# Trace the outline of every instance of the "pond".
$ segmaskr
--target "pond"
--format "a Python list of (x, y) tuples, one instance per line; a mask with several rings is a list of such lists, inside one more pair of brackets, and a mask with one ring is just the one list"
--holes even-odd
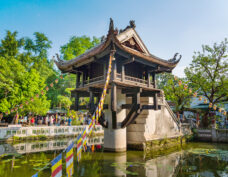
[[(144, 177), (144, 176), (151, 177), (191, 176), (206, 176), (210, 177), (215, 176), (228, 176), (228, 144), (190, 143), (189, 143), (181, 147), (178, 147), (164, 151), (151, 152), (146, 154), (139, 151), (129, 151), (125, 153), (111, 153), (103, 152), (102, 142), (103, 144), (103, 137), (94, 137), (89, 140), (87, 152), (82, 152), (82, 159), (79, 165), (76, 161), (76, 154), (74, 154), (74, 176), (97, 177), (101, 176), (102, 177), (110, 176), (127, 177), (137, 176)], [(73, 139), (63, 139), (59, 140), (55, 140), (38, 142), (27, 142), (15, 144), (0, 144), (0, 177), (30, 177), (51, 161), (55, 157), (66, 148), (69, 143)], [(39, 177), (51, 176), (51, 167), (48, 166), (39, 173)], [(63, 176), (66, 176), (65, 169), (65, 160), (63, 157)], [(92, 152), (93, 148), (97, 152)]]

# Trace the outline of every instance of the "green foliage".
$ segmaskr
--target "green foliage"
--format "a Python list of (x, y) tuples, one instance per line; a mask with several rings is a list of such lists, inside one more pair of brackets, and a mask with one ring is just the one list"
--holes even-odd
[(83, 54), (86, 50), (91, 48), (100, 42), (100, 40), (94, 36), (92, 40), (90, 37), (84, 36), (79, 37), (75, 36), (73, 36), (68, 43), (62, 46), (61, 45), (61, 50), (60, 50), (64, 60), (70, 60), (74, 58), (79, 55)]
[(194, 88), (200, 92), (200, 94), (205, 96), (210, 102), (214, 104), (228, 100), (228, 59), (227, 61), (228, 55), (228, 43), (227, 39), (226, 39), (219, 44), (215, 43), (212, 47), (205, 45), (202, 46), (202, 52), (195, 52), (195, 55), (193, 56), (193, 60), (189, 67), (186, 68), (185, 71), (187, 78)]
[(188, 82), (183, 79), (179, 79), (183, 81), (182, 82), (180, 86), (179, 84), (179, 80), (175, 80), (174, 75), (165, 73), (166, 74), (160, 74), (158, 77), (158, 82), (159, 88), (164, 90), (164, 92), (166, 99), (175, 103), (175, 111), (177, 112), (181, 111), (181, 112), (185, 110), (185, 108), (189, 106), (191, 99), (191, 93), (189, 93), (189, 89), (184, 89), (184, 84), (188, 85)]
[[(23, 109), (19, 109), (19, 114), (25, 114), (29, 112), (36, 114), (42, 114), (40, 115), (46, 114), (50, 106), (50, 101), (48, 101), (45, 95), (41, 95), (41, 90), (43, 90), (45, 86), (45, 78), (41, 76), (41, 72), (38, 71), (34, 66), (37, 60), (34, 59), (38, 56), (33, 56), (28, 53), (24, 52), (25, 53), (20, 53), (20, 48), (24, 46), (24, 39), (17, 39), (17, 32), (13, 32), (7, 31), (6, 37), (1, 41), (0, 48), (0, 108), (0, 112), (7, 112), (9, 113), (11, 109), (22, 104), (24, 105)], [(25, 102), (30, 101), (30, 98), (34, 98), (34, 101), (26, 105)], [(37, 97), (36, 97), (37, 93), (41, 96)]]
[[(39, 73), (33, 69), (28, 72), (24, 66), (17, 60), (11, 57), (0, 57), (0, 70), (2, 71), (0, 74), (0, 112), (10, 111), (10, 109), (20, 104), (24, 104), (24, 109), (19, 111), (21, 113), (25, 113), (32, 112), (38, 114), (45, 114), (49, 107), (50, 103), (46, 99), (45, 95), (39, 97), (39, 98), (35, 97), (36, 94), (40, 94), (41, 90), (45, 87), (44, 79), (40, 77)], [(34, 98), (34, 102), (31, 102), (28, 106), (24, 103), (29, 100), (32, 96)]]
[(58, 101), (58, 102), (60, 106), (60, 108), (64, 108), (65, 110), (69, 110), (72, 103), (69, 97), (60, 95), (57, 97)]
[(19, 51), (19, 50), (23, 45), (24, 44), (24, 40), (23, 38), (18, 40), (16, 39), (17, 35), (17, 32), (16, 31), (12, 33), (13, 32), (7, 31), (7, 33), (4, 39), (1, 40), (0, 51), (0, 56), (10, 56), (12, 57), (17, 55)]

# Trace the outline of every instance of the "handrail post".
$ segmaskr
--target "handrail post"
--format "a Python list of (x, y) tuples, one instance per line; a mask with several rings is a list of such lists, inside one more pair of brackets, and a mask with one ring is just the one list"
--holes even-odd
[(125, 67), (122, 63), (122, 68), (121, 66), (122, 70), (121, 73), (122, 71), (122, 82), (126, 81), (125, 80)]

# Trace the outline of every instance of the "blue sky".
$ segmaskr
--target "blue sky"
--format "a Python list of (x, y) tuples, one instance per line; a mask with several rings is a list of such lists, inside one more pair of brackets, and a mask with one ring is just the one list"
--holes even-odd
[(136, 29), (151, 53), (165, 59), (170, 59), (177, 52), (181, 53), (183, 58), (173, 72), (175, 75), (184, 76), (183, 69), (191, 63), (193, 52), (201, 50), (201, 44), (212, 44), (215, 42), (219, 42), (228, 36), (228, 0), (145, 0), (92, 0), (88, 1), (86, 0), (81, 1), (77, 0), (0, 0), (0, 39), (4, 36), (6, 30), (18, 31), (20, 37), (25, 36), (32, 37), (32, 34), (37, 31), (45, 33), (53, 43), (53, 48), (49, 51), (50, 56), (58, 52), (61, 45), (65, 44), (71, 36), (77, 36), (86, 35), (99, 37), (106, 34), (108, 29), (109, 19), (111, 16), (114, 21), (114, 25), (120, 29), (128, 25), (129, 20), (135, 20), (136, 24)]

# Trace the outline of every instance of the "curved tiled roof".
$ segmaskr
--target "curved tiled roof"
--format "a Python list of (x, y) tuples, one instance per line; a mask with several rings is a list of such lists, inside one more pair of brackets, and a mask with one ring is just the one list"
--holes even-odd
[[(133, 49), (122, 44), (121, 43), (117, 38), (117, 34), (118, 35), (116, 31), (114, 31), (113, 26), (112, 26), (105, 40), (103, 41), (99, 44), (88, 50), (84, 53), (71, 60), (65, 61), (58, 59), (58, 61), (55, 61), (56, 64), (61, 71), (65, 72), (70, 71), (73, 66), (86, 60), (91, 58), (105, 50), (112, 42), (118, 47), (122, 50), (128, 53), (133, 56), (136, 56), (144, 60), (163, 66), (172, 70), (177, 64), (178, 63), (180, 59), (176, 60), (175, 56), (173, 59), (169, 60), (165, 60), (151, 54), (146, 54)], [(121, 34), (120, 32), (119, 36)]]

